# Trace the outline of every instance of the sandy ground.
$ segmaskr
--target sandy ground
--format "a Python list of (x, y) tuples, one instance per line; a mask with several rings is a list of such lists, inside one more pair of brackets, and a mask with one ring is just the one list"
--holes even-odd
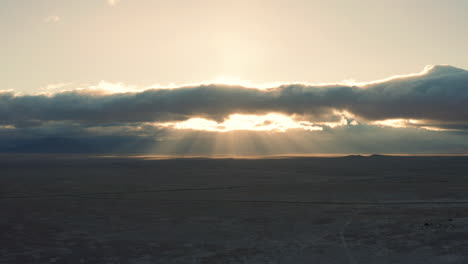
[(80, 156), (22, 156), (2, 155), (0, 161), (0, 263), (354, 263), (468, 263), (468, 157), (384, 157), (304, 158), (240, 160), (232, 159), (190, 159), (148, 160), (125, 158), (87, 158)]

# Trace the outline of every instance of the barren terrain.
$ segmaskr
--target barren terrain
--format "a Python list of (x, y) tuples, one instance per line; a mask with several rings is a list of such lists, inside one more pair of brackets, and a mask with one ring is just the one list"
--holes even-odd
[(118, 157), (111, 158), (75, 156), (2, 155), (0, 161), (0, 263), (360, 263), (468, 263), (468, 157), (418, 157), (360, 156), (317, 158), (211, 159), (196, 158), (152, 160)]

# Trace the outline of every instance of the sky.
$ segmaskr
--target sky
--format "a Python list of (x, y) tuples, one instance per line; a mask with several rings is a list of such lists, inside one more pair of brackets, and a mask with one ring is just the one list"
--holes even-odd
[(0, 152), (73, 152), (230, 155), (337, 153), (404, 153), (409, 154), (468, 153), (468, 71), (468, 33), (467, 0), (438, 1), (426, 0), (361, 1), (268, 0), (231, 1), (83, 0), (1, 0), (0, 5), (0, 59)]
[(419, 72), (424, 66), (432, 64), (446, 64), (468, 69), (468, 55), (462, 51), (468, 46), (468, 37), (466, 33), (468, 2), (464, 0), (437, 1), (431, 0), (362, 0), (358, 1), (336, 0), (319, 1), (309, 0), (241, 0), (237, 1), (139, 0), (79, 0), (1, 0), (0, 5), (0, 30), (2, 38), (0, 45), (1, 68), (0, 88), (32, 92), (52, 84), (67, 83), (91, 85), (104, 81), (142, 86), (195, 83), (225, 77), (250, 81), (254, 83), (285, 82), (306, 82), (311, 83), (334, 82), (351, 79), (367, 81), (385, 78), (392, 75)]

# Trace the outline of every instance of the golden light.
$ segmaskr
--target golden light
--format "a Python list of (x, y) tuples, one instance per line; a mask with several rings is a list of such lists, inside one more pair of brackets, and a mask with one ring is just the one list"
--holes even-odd
[(385, 120), (380, 120), (372, 122), (372, 124), (377, 125), (383, 127), (402, 128), (406, 128), (410, 127), (433, 131), (457, 131), (457, 129), (449, 129), (438, 127), (434, 124), (425, 120), (405, 119), (387, 119)]
[(298, 121), (289, 116), (273, 113), (263, 115), (232, 114), (221, 123), (215, 121), (202, 118), (193, 118), (180, 122), (169, 122), (156, 124), (157, 126), (168, 127), (176, 129), (185, 129), (216, 132), (226, 132), (239, 130), (260, 131), (266, 131), (285, 132), (290, 129), (301, 129), (311, 131), (319, 131), (324, 129), (308, 121)]
[(230, 76), (219, 76), (210, 82), (217, 84), (237, 85), (238, 85), (246, 87), (252, 86), (252, 82), (248, 80), (242, 80), (241, 78)]
[(385, 127), (402, 128), (410, 127), (415, 125), (422, 122), (419, 122), (421, 121), (410, 119), (388, 119), (384, 120), (374, 121), (372, 124)]

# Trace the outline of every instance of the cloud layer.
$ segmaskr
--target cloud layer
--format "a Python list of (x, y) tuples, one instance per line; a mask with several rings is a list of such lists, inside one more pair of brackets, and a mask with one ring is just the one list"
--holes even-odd
[[(402, 142), (420, 142), (414, 146), (406, 144), (404, 149), (423, 150), (442, 152), (468, 152), (468, 146), (464, 144), (468, 129), (468, 72), (451, 66), (433, 66), (418, 74), (397, 77), (379, 81), (356, 85), (333, 84), (325, 85), (286, 84), (266, 90), (232, 85), (204, 84), (167, 89), (149, 89), (144, 91), (111, 93), (93, 89), (75, 90), (39, 95), (18, 95), (11, 91), (0, 92), (0, 152), (9, 151), (22, 152), (30, 150), (56, 151), (92, 152), (137, 152), (155, 145), (162, 146), (164, 141), (181, 142), (182, 139), (173, 139), (169, 136), (181, 128), (190, 128), (191, 119), (199, 119), (197, 126), (207, 127), (206, 131), (228, 132), (230, 127), (243, 126), (242, 115), (250, 115), (248, 122), (254, 126), (254, 135), (270, 135), (268, 129), (285, 132), (289, 128), (301, 131), (299, 142), (308, 138), (307, 143), (295, 143), (295, 147), (308, 146), (313, 143), (317, 147), (310, 146), (315, 153), (319, 148), (330, 152), (348, 146), (347, 152), (353, 152), (352, 145), (357, 152), (364, 148), (358, 142), (364, 143), (372, 135), (389, 146), (401, 146)], [(325, 147), (308, 135), (317, 135), (328, 142)], [(457, 134), (439, 134), (447, 130)], [(259, 119), (251, 115), (263, 115)], [(293, 131), (289, 135), (300, 135)], [(444, 139), (435, 142), (434, 138)], [(436, 137), (432, 133), (439, 133)]]
[(154, 89), (135, 93), (99, 94), (83, 91), (73, 91), (58, 93), (50, 96), (42, 95), (30, 95), (18, 96), (10, 92), (0, 93), (0, 124), (17, 126), (36, 125), (51, 121), (69, 121), (85, 124), (96, 124), (120, 122), (160, 122), (184, 120), (195, 117), (200, 117), (220, 121), (232, 114), (266, 114), (270, 112), (308, 116), (309, 121), (317, 121), (338, 111), (345, 111), (353, 114), (359, 118), (370, 121), (390, 119), (407, 119), (424, 120), (437, 126), (465, 127), (468, 123), (468, 72), (463, 70), (448, 66), (434, 66), (426, 74), (399, 78), (367, 85), (363, 87), (339, 85), (318, 86), (298, 84), (290, 84), (263, 90), (238, 86), (216, 85), (203, 85), (170, 89)]

